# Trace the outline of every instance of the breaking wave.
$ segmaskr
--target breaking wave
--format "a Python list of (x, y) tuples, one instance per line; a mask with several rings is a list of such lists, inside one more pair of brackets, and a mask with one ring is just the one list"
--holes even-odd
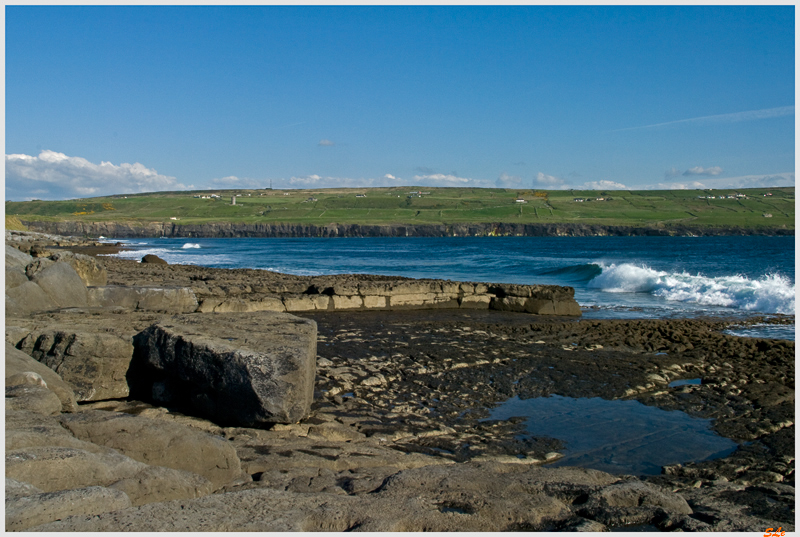
[(789, 279), (777, 274), (769, 274), (755, 280), (741, 275), (710, 277), (680, 273), (672, 273), (655, 270), (646, 266), (624, 263), (606, 265), (600, 264), (603, 271), (588, 283), (589, 288), (618, 293), (646, 293), (671, 301), (693, 303), (710, 306), (720, 306), (743, 310), (770, 313), (795, 314), (795, 285)]
[(182, 247), (182, 249), (193, 249), (191, 248), (197, 249), (201, 248), (200, 244), (194, 243), (185, 243)]
[(592, 263), (592, 264), (573, 265), (540, 272), (541, 275), (549, 276), (553, 276), (567, 282), (588, 282), (602, 273), (602, 269), (601, 265)]

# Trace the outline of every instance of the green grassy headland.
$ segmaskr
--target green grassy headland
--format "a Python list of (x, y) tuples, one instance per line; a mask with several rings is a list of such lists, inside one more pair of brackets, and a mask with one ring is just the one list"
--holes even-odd
[[(256, 223), (292, 223), (324, 226), (330, 224), (405, 224), (506, 223), (571, 223), (636, 226), (681, 224), (704, 227), (777, 228), (795, 229), (795, 196), (793, 187), (728, 190), (554, 191), (466, 188), (388, 187), (383, 188), (295, 190), (229, 190), (162, 192), (55, 201), (6, 202), (7, 227), (10, 216), (22, 221), (151, 222), (168, 222), (180, 225), (217, 222)], [(235, 206), (230, 202), (233, 195), (237, 195)], [(202, 198), (214, 193), (220, 198)]]

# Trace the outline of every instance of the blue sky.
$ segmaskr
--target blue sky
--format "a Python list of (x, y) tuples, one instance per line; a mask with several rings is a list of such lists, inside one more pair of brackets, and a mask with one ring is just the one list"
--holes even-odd
[(11, 200), (72, 198), (129, 192), (199, 188), (303, 188), (401, 185), (530, 188), (710, 188), (794, 185), (795, 114), (794, 5), (762, 7), (730, 6), (556, 6), (465, 7), (403, 6), (214, 7), (210, 6), (6, 6), (6, 198)]

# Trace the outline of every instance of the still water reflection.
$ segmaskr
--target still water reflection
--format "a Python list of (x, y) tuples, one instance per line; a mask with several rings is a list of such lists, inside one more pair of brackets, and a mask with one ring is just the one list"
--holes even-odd
[(666, 411), (631, 400), (618, 400), (610, 401), (599, 398), (573, 398), (554, 395), (548, 397), (522, 400), (517, 397), (508, 400), (491, 411), (489, 419), (508, 419), (512, 417), (526, 417), (527, 435), (556, 438), (565, 444), (564, 457), (551, 466), (580, 466), (613, 473), (638, 475), (649, 474), (661, 474), (661, 466), (723, 457), (733, 452), (738, 445), (731, 440), (718, 435), (710, 429), (711, 420), (694, 418), (680, 411)]

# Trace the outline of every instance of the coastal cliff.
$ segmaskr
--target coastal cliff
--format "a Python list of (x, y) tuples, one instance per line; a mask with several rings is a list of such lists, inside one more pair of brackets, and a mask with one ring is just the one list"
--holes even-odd
[(592, 224), (537, 224), (485, 223), (444, 225), (430, 224), (408, 225), (400, 224), (390, 225), (331, 224), (324, 226), (305, 224), (273, 223), (255, 224), (223, 222), (199, 224), (184, 224), (160, 222), (135, 223), (121, 222), (94, 222), (68, 221), (52, 222), (23, 220), (23, 224), (33, 231), (73, 236), (103, 236), (111, 238), (177, 237), (192, 238), (206, 237), (215, 238), (267, 237), (276, 238), (317, 237), (455, 237), (478, 236), (538, 236), (542, 237), (565, 236), (677, 236), (774, 235), (791, 236), (795, 234), (794, 229), (782, 228), (745, 228), (733, 226), (717, 227), (688, 226), (680, 224), (656, 227), (638, 226), (611, 226)]

